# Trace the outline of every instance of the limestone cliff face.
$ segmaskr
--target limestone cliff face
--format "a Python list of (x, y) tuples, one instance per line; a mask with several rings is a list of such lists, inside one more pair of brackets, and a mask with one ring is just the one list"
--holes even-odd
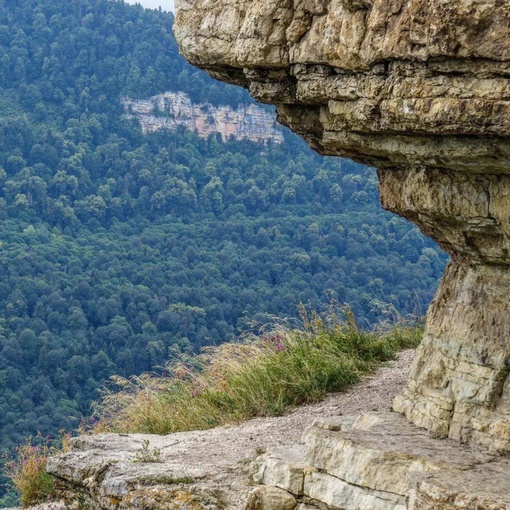
[(441, 435), (510, 452), (510, 33), (510, 3), (506, 0), (181, 0), (177, 2), (176, 34), (186, 58), (218, 78), (247, 87), (257, 100), (276, 104), (280, 121), (305, 138), (311, 146), (324, 154), (346, 156), (378, 167), (383, 207), (409, 218), (453, 256), (451, 264), (429, 312), (424, 343), (419, 349), (406, 389), (393, 406), (415, 423)]
[(182, 92), (167, 92), (144, 100), (139, 100), (124, 98), (122, 102), (128, 116), (137, 118), (140, 122), (143, 132), (147, 133), (163, 128), (174, 130), (181, 126), (189, 130), (197, 132), (200, 137), (205, 138), (214, 133), (220, 133), (225, 141), (232, 137), (237, 140), (247, 139), (256, 142), (266, 143), (270, 142), (279, 144), (283, 142), (283, 131), (276, 123), (272, 114), (266, 110), (256, 105), (241, 105), (235, 109), (228, 106), (215, 107), (207, 103), (196, 104), (192, 102), (188, 95)]

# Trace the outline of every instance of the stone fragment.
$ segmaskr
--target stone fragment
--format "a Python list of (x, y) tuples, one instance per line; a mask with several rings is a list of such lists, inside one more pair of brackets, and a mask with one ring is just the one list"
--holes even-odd
[(118, 503), (118, 510), (221, 510), (225, 507), (221, 502), (221, 498), (207, 491), (201, 491), (196, 488), (174, 488), (169, 490), (168, 487), (152, 486), (138, 489), (131, 492)]
[(286, 491), (275, 487), (264, 486), (256, 488), (252, 493), (251, 492), (244, 510), (294, 510), (297, 504), (296, 499)]
[(407, 510), (405, 501), (405, 497), (388, 492), (376, 491), (355, 485), (347, 482), (327, 473), (312, 470), (308, 472), (305, 477), (304, 494), (314, 500), (323, 503), (332, 508), (351, 509), (390, 510)]
[[(102, 434), (90, 436), (80, 436), (72, 440), (70, 452), (48, 459), (47, 471), (56, 477), (60, 493), (71, 510), (83, 510), (74, 506), (78, 503), (100, 510), (237, 510), (241, 508), (250, 490), (246, 483), (246, 473), (240, 464), (233, 471), (232, 461), (227, 458), (217, 459), (207, 442), (207, 433), (200, 431), (163, 436), (134, 434)], [(206, 459), (204, 453), (210, 453)]]
[(493, 458), (486, 454), (466, 451), (453, 445), (430, 438), (426, 431), (416, 428), (396, 413), (367, 413), (358, 420), (350, 431), (330, 431), (314, 427), (308, 428), (303, 437), (308, 447), (307, 461), (310, 466), (317, 468), (349, 484), (375, 491), (382, 491), (405, 497), (412, 485), (415, 475), (449, 469), (468, 469), (480, 462), (488, 462)]
[(269, 452), (259, 458), (252, 466), (252, 479), (254, 483), (268, 485), (278, 487), (287, 491), (295, 495), (300, 495), (303, 493), (304, 471), (308, 465), (305, 462), (305, 447), (297, 445), (292, 447), (286, 447), (273, 449)]
[(357, 417), (349, 416), (340, 416), (337, 418), (332, 418), (326, 419), (318, 417), (311, 426), (327, 430), (335, 431), (350, 430), (355, 422)]

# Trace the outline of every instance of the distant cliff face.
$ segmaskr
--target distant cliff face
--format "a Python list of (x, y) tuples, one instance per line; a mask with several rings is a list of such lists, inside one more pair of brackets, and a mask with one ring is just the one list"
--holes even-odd
[(174, 130), (181, 126), (189, 130), (197, 132), (200, 137), (205, 138), (214, 133), (220, 133), (225, 141), (232, 137), (237, 140), (247, 139), (256, 142), (266, 143), (271, 142), (279, 144), (283, 142), (282, 128), (277, 125), (273, 115), (265, 109), (255, 105), (241, 105), (235, 109), (229, 106), (222, 106), (216, 107), (210, 104), (194, 104), (186, 94), (181, 92), (167, 92), (144, 100), (124, 98), (122, 102), (128, 115), (139, 119), (142, 129), (145, 133), (164, 128)]
[(413, 422), (440, 435), (510, 451), (510, 158), (510, 1), (499, 0), (178, 0), (175, 32), (182, 51), (189, 60), (218, 78), (247, 87), (256, 99), (276, 104), (280, 120), (306, 139), (312, 147), (324, 154), (346, 156), (377, 167), (383, 206), (411, 220), (449, 252), (453, 259), (429, 313), (424, 341), (419, 349), (406, 389), (393, 405)]

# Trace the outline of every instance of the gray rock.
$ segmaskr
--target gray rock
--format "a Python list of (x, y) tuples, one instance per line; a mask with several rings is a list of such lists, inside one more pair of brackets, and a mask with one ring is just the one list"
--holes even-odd
[[(245, 483), (245, 472), (242, 465), (234, 466), (226, 459), (216, 459), (213, 451), (206, 458), (200, 453), (209, 447), (204, 442), (207, 433), (191, 432), (164, 436), (145, 435), (105, 434), (93, 436), (81, 436), (71, 441), (71, 452), (48, 459), (47, 471), (58, 479), (63, 497), (71, 507), (78, 499), (92, 508), (104, 510), (124, 509), (128, 510), (176, 510), (181, 509), (208, 510), (240, 508), (249, 493), (249, 488)], [(192, 449), (196, 450), (195, 455), (189, 455)]]
[[(307, 429), (304, 436), (307, 447), (305, 458), (301, 455), (297, 463), (291, 449), (271, 451), (257, 461), (254, 481), (276, 485), (292, 492), (301, 504), (323, 509), (362, 510), (510, 510), (508, 470), (510, 466), (510, 460), (444, 440), (431, 438), (427, 432), (407, 422), (402, 416), (395, 413), (366, 413), (353, 422), (352, 429), (334, 430), (314, 426)], [(288, 474), (293, 468), (296, 477), (298, 465), (304, 478), (302, 487), (293, 490)]]
[(268, 485), (278, 487), (296, 495), (303, 494), (304, 472), (308, 465), (305, 459), (306, 450), (304, 446), (295, 446), (293, 447), (280, 448), (272, 449), (269, 453), (262, 456), (252, 466), (252, 473), (251, 477), (254, 483)]
[(250, 495), (246, 505), (245, 510), (294, 510), (297, 504), (296, 499), (290, 494), (284, 490), (273, 487), (269, 487), (257, 487)]

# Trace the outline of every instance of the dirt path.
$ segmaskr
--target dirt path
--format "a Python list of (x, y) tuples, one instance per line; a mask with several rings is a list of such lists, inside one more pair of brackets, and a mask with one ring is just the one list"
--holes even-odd
[[(284, 416), (253, 419), (240, 424), (201, 431), (184, 432), (163, 436), (136, 434), (102, 434), (90, 436), (81, 436), (73, 440), (73, 448), (68, 454), (51, 459), (48, 463), (49, 472), (79, 487), (89, 487), (94, 504), (99, 508), (108, 506), (97, 500), (124, 497), (136, 488), (144, 487), (144, 498), (174, 490), (171, 485), (161, 485), (161, 480), (170, 478), (179, 479), (189, 478), (196, 481), (185, 490), (196, 490), (204, 494), (215, 494), (220, 492), (226, 508), (234, 510), (242, 509), (250, 491), (247, 472), (250, 461), (266, 450), (274, 447), (299, 444), (304, 429), (318, 419), (359, 414), (365, 411), (389, 410), (394, 396), (401, 391), (406, 379), (414, 351), (404, 351), (393, 361), (380, 368), (375, 374), (344, 393), (332, 394), (320, 403), (301, 407)], [(142, 459), (152, 452), (157, 452), (157, 459)]]
[(323, 401), (316, 404), (300, 407), (289, 414), (281, 417), (256, 418), (235, 426), (220, 427), (206, 432), (196, 433), (207, 435), (208, 446), (215, 456), (225, 459), (232, 455), (240, 458), (255, 449), (260, 450), (274, 447), (299, 443), (301, 435), (306, 426), (311, 425), (315, 419), (343, 415), (356, 415), (366, 411), (385, 411), (390, 410), (393, 398), (402, 390), (414, 355), (414, 350), (407, 350), (400, 353), (396, 360), (387, 364), (381, 368), (372, 376), (345, 392), (330, 395)]

